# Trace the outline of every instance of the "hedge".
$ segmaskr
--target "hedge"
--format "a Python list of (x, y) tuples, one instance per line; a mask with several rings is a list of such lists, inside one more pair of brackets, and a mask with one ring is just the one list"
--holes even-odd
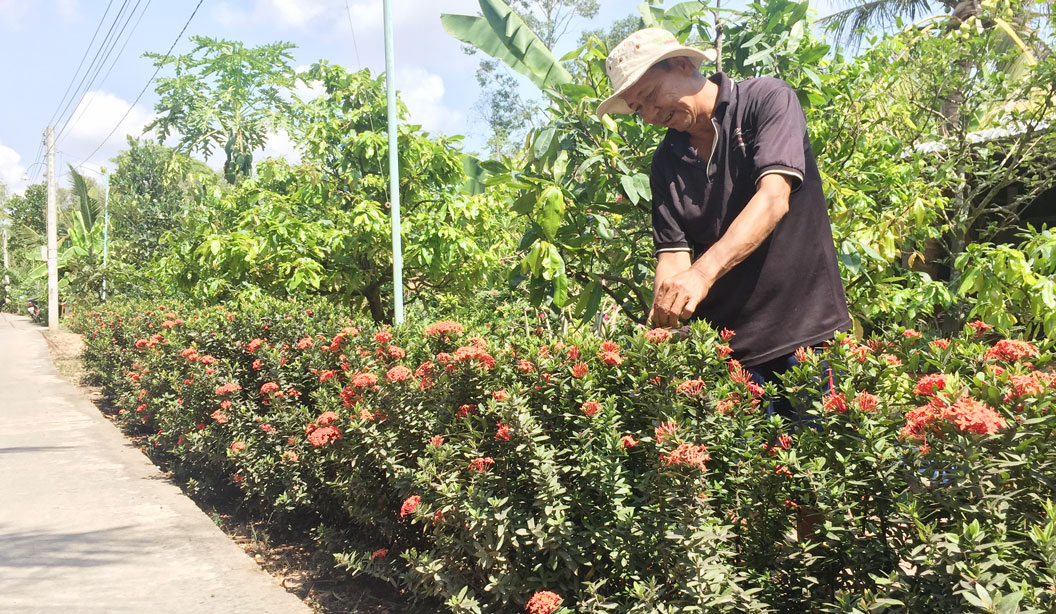
[[(250, 304), (207, 307), (127, 303), (80, 315), (76, 326), (87, 342), (85, 361), (116, 405), (126, 430), (143, 435), (197, 489), (236, 495), (276, 523), (310, 522), (320, 543), (342, 568), (391, 581), (417, 599), (445, 604), (451, 612), (1050, 612), (1056, 610), (1056, 426), (1052, 344), (1009, 339), (977, 321), (952, 338), (935, 338), (907, 329), (865, 340), (843, 335), (822, 350), (800, 349), (801, 363), (777, 386), (759, 387), (729, 355), (730, 331), (714, 331), (702, 322), (673, 332), (617, 324), (610, 338), (549, 330), (548, 323), (505, 312), (478, 314), (475, 323), (444, 321), (377, 329), (352, 322), (331, 307), (265, 300)], [(798, 401), (807, 418), (795, 424), (766, 414), (767, 399), (777, 393)]]

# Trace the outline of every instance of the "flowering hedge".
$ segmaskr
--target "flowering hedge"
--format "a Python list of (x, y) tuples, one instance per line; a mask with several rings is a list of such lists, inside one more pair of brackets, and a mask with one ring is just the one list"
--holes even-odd
[[(127, 429), (147, 436), (194, 488), (236, 493), (275, 521), (310, 521), (342, 567), (392, 581), (418, 598), (442, 600), (452, 612), (973, 612), (1049, 612), (1056, 609), (1056, 419), (1050, 409), (1056, 394), (1051, 348), (1006, 338), (976, 322), (948, 340), (902, 330), (869, 341), (845, 337), (823, 349), (798, 351), (801, 362), (778, 386), (760, 387), (729, 355), (730, 330), (719, 333), (700, 323), (678, 332), (627, 328), (605, 340), (586, 334), (559, 335), (509, 322), (467, 325), (451, 321), (367, 331), (325, 306), (264, 301), (251, 305), (206, 308), (127, 304), (83, 315), (77, 325), (87, 341), (86, 361), (112, 397)], [(798, 426), (765, 415), (766, 396), (779, 393), (800, 403), (807, 416)]]

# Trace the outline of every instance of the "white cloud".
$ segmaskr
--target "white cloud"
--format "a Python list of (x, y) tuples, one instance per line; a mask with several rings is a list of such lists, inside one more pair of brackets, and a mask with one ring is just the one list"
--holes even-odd
[(444, 100), (445, 88), (443, 78), (418, 66), (402, 66), (396, 68), (396, 80), (401, 99), (407, 107), (413, 123), (421, 124), (426, 131), (453, 134), (459, 132), (464, 124), (464, 114), (445, 105)]
[[(298, 80), (294, 88), (294, 92), (302, 101), (306, 102), (319, 97), (325, 94), (325, 88), (321, 81), (316, 81), (306, 84), (305, 82)], [(307, 71), (310, 67), (306, 65), (295, 67), (295, 72), (299, 74)]]
[(154, 118), (155, 114), (145, 106), (138, 104), (130, 109), (130, 103), (112, 94), (99, 91), (90, 91), (82, 97), (72, 115), (72, 120), (66, 129), (66, 133), (60, 138), (70, 140), (77, 144), (96, 146), (113, 131), (106, 143), (110, 145), (123, 146), (127, 135), (138, 137), (142, 135), (144, 126)]
[(249, 16), (248, 14), (233, 7), (227, 2), (221, 2), (212, 9), (212, 18), (225, 27), (231, 27), (249, 21)]
[(23, 180), (23, 176), (27, 169), (21, 163), (21, 157), (15, 150), (0, 143), (0, 183), (6, 184), (9, 189), (13, 192), (21, 192), (25, 187)]
[(22, 0), (0, 0), (0, 27), (11, 28), (15, 28), (21, 25), (21, 21), (33, 3)]
[(293, 164), (299, 163), (300, 159), (300, 154), (288, 134), (284, 130), (280, 130), (275, 133), (269, 133), (267, 136), (267, 141), (262, 153), (254, 153), (254, 159), (256, 163), (267, 158), (282, 158)]
[(56, 0), (56, 6), (59, 17), (63, 22), (68, 23), (76, 21), (81, 17), (79, 9), (79, 0)]

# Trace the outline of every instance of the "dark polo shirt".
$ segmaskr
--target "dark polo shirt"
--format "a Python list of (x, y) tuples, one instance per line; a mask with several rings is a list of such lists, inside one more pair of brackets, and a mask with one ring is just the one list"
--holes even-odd
[(654, 154), (651, 173), (654, 243), (657, 254), (667, 251), (690, 251), (694, 260), (717, 242), (755, 194), (757, 181), (766, 174), (779, 173), (791, 179), (793, 188), (787, 213), (759, 248), (717, 281), (695, 312), (694, 318), (706, 320), (718, 329), (729, 328), (737, 334), (731, 341), (735, 357), (746, 366), (756, 365), (831, 338), (835, 331), (849, 329), (851, 324), (838, 266), (821, 180), (807, 135), (805, 117), (794, 91), (781, 80), (765, 77), (734, 83), (722, 72), (709, 78), (720, 87), (713, 117), (716, 134), (712, 152), (695, 152), (690, 145), (689, 134), (670, 129)]

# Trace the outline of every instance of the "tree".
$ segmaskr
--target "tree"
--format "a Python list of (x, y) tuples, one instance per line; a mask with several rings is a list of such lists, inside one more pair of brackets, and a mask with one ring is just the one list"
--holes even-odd
[(141, 267), (151, 260), (160, 247), (160, 239), (166, 232), (181, 224), (187, 208), (200, 188), (215, 185), (218, 179), (215, 172), (205, 164), (180, 153), (176, 150), (149, 140), (143, 141), (128, 137), (128, 148), (113, 159), (117, 167), (109, 181), (110, 240), (119, 244), (118, 254), (121, 262)]
[(4, 203), (5, 211), (13, 226), (21, 225), (31, 229), (36, 233), (42, 236), (46, 233), (47, 186), (43, 183), (28, 186), (23, 195), (13, 195)]
[[(165, 239), (171, 246), (158, 268), (171, 273), (176, 285), (202, 297), (225, 298), (245, 287), (254, 287), (276, 296), (310, 294), (327, 295), (355, 310), (365, 310), (378, 322), (391, 321), (392, 263), (384, 78), (374, 78), (366, 71), (350, 73), (335, 65), (320, 62), (301, 75), (308, 83), (320, 82), (326, 93), (295, 108), (290, 132), (302, 153), (302, 163), (294, 167), (276, 159), (262, 164), (257, 175), (226, 191), (211, 189), (191, 211), (185, 222)], [(463, 158), (454, 138), (428, 136), (417, 126), (400, 123), (398, 141), (405, 285), (411, 302), (420, 294), (469, 292), (488, 283), (501, 258), (514, 251), (508, 220), (492, 198), (464, 193)], [(402, 118), (407, 114), (402, 104), (397, 105)]]
[(223, 148), (225, 153), (224, 176), (232, 184), (252, 174), (253, 151), (264, 148), (268, 131), (283, 126), (290, 107), (281, 94), (293, 85), (295, 75), (290, 52), (295, 46), (288, 43), (277, 43), (248, 48), (240, 42), (198, 36), (190, 38), (197, 45), (189, 54), (172, 57), (149, 53), (144, 55), (153, 59), (155, 67), (172, 66), (176, 76), (157, 79), (156, 91), (161, 97), (155, 108), (161, 115), (147, 126), (147, 130), (156, 128), (162, 141), (174, 132), (179, 134), (179, 147), (185, 151), (197, 151), (208, 157), (216, 148)]

